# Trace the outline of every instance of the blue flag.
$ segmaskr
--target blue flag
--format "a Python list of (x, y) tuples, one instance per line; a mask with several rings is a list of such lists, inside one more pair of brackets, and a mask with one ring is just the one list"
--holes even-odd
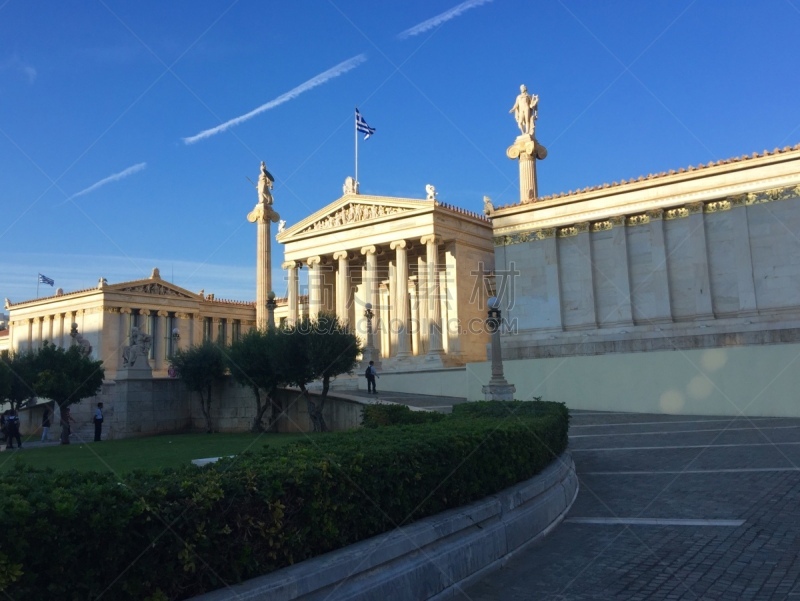
[(54, 280), (40, 273), (38, 275), (38, 282), (41, 283), (50, 285), (52, 287), (54, 284)]
[(367, 140), (371, 135), (375, 133), (375, 128), (370, 127), (362, 116), (357, 108), (355, 109), (356, 127), (357, 131), (365, 134), (364, 140)]

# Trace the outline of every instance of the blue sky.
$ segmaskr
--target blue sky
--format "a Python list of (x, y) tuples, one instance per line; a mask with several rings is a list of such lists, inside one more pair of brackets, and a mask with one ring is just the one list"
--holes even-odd
[[(540, 96), (537, 136), (550, 153), (538, 166), (540, 195), (553, 193), (799, 143), (800, 127), (797, 32), (800, 28), (800, 0), (497, 1), (338, 1), (258, 2), (251, 0), (32, 3), (25, 0), (0, 0), (0, 296), (16, 301), (36, 297), (36, 275), (42, 272), (67, 291), (94, 286), (101, 275), (114, 283), (148, 276), (153, 266), (180, 286), (242, 301), (255, 298), (255, 227), (244, 219), (258, 199), (251, 184), (263, 159), (276, 179), (275, 206), (289, 226), (341, 196), (342, 181), (354, 171), (353, 109), (357, 106), (377, 134), (359, 145), (359, 175), (362, 193), (424, 198), (426, 183), (435, 184), (440, 200), (480, 212), (485, 194), (499, 206), (517, 201), (517, 165), (504, 156), (518, 131), (509, 110), (522, 82)], [(184, 140), (269, 103), (275, 106), (218, 133), (189, 144)], [(281, 245), (272, 245), (274, 268), (282, 261)], [(285, 284), (275, 275), (276, 293), (285, 294)], [(434, 18), (430, 28), (415, 27)]]

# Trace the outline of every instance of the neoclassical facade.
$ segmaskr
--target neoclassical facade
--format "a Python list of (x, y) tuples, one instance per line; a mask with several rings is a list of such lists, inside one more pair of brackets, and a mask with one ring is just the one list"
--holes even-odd
[(251, 302), (219, 300), (212, 294), (194, 293), (162, 279), (156, 268), (148, 279), (110, 284), (102, 277), (96, 287), (20, 302), (5, 301), (9, 316), (8, 348), (12, 351), (36, 350), (47, 340), (65, 348), (71, 344), (70, 332), (71, 324), (77, 323), (79, 332), (92, 344), (92, 357), (103, 360), (106, 379), (113, 380), (122, 363), (122, 349), (128, 345), (131, 329), (137, 327), (149, 334), (152, 340), (149, 361), (155, 376), (166, 376), (170, 357), (179, 348), (187, 348), (208, 339), (230, 343), (255, 325), (255, 305)]
[(367, 344), (367, 323), (365, 312), (368, 302), (372, 308), (373, 347), (386, 368), (462, 365), (468, 361), (485, 360), (488, 337), (483, 327), (493, 262), (491, 224), (485, 216), (442, 204), (433, 198), (426, 200), (363, 195), (351, 191), (329, 205), (279, 234), (277, 240), (284, 245), (284, 268), (287, 272), (288, 289), (286, 316), (291, 323), (299, 316), (299, 270), (308, 269), (308, 313), (313, 316), (324, 310), (334, 312), (344, 321), (352, 325)]

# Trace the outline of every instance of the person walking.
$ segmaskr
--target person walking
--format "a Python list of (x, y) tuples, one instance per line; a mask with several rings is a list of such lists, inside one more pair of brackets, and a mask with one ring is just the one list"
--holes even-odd
[(10, 414), (7, 416), (6, 421), (8, 449), (14, 449), (13, 444), (15, 438), (17, 440), (18, 448), (22, 449), (22, 445), (19, 428), (19, 419), (16, 410), (11, 410)]
[(98, 401), (95, 411), (93, 420), (95, 429), (94, 434), (94, 442), (98, 442), (101, 441), (101, 437), (103, 418), (103, 403)]
[(374, 365), (374, 361), (370, 361), (365, 373), (367, 379), (368, 389), (368, 393), (377, 393), (376, 385), (376, 381), (377, 373)]
[(49, 431), (51, 424), (51, 416), (49, 407), (45, 407), (44, 410), (42, 420), (42, 433), (41, 442), (47, 442), (49, 435)]

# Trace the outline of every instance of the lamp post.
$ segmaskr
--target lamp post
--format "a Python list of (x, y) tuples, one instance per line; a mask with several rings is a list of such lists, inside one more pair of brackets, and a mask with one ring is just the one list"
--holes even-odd
[(487, 401), (510, 401), (514, 399), (515, 386), (508, 383), (504, 377), (503, 370), (500, 334), (501, 318), (501, 312), (499, 308), (499, 300), (495, 297), (491, 297), (488, 301), (488, 314), (486, 322), (487, 328), (491, 334), (491, 378), (488, 384), (481, 387)]
[(277, 305), (275, 292), (270, 290), (267, 296), (266, 306), (268, 314), (267, 322), (267, 326), (270, 330), (275, 328), (275, 320), (274, 316), (276, 305)]

